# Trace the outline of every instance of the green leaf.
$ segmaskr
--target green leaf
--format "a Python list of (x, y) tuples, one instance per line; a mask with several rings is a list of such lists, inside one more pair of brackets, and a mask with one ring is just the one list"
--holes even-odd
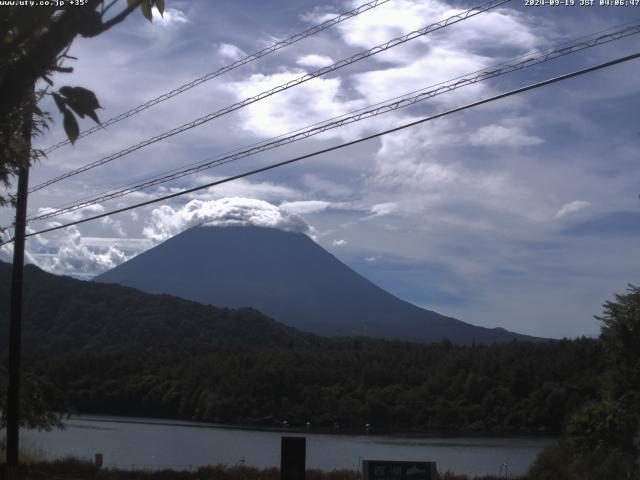
[(143, 16), (149, 20), (151, 23), (152, 21), (152, 16), (151, 1), (149, 0), (143, 0), (141, 4), (141, 8)]
[(165, 8), (165, 0), (155, 0), (155, 4), (161, 16), (163, 16), (163, 15)]
[(73, 145), (79, 136), (79, 127), (76, 119), (71, 111), (65, 109), (64, 114), (63, 120), (63, 124), (66, 134)]
[(127, 0), (128, 7), (132, 7), (132, 6), (136, 5), (137, 1), (138, 0)]
[(83, 106), (87, 109), (93, 110), (97, 109), (101, 107), (95, 95), (91, 90), (81, 87), (72, 87), (64, 86), (60, 88), (60, 92), (68, 98), (73, 100), (77, 102)]
[(62, 114), (66, 109), (66, 103), (63, 97), (62, 97), (58, 94), (54, 92), (52, 95), (56, 105)]
[(60, 88), (59, 92), (64, 95), (68, 106), (82, 119), (86, 115), (93, 119), (96, 123), (100, 123), (95, 110), (101, 108), (96, 96), (92, 91), (82, 87), (73, 87), (65, 86)]

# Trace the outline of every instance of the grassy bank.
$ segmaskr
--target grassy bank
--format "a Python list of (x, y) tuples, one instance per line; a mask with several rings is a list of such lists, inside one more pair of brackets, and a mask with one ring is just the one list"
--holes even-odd
[[(144, 480), (280, 480), (280, 472), (278, 468), (259, 469), (247, 466), (232, 466), (216, 465), (201, 467), (193, 471), (159, 470), (124, 470), (112, 468), (98, 469), (90, 462), (70, 458), (61, 460), (32, 462), (25, 465), (25, 480)], [(326, 471), (313, 469), (307, 471), (306, 480), (361, 480), (361, 473), (351, 470), (340, 470)], [(499, 480), (494, 476), (472, 477), (457, 475), (447, 472), (441, 476), (442, 480)]]

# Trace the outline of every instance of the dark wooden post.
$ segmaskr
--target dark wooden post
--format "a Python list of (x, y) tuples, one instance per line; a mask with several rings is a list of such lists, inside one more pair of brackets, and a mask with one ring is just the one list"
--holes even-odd
[(306, 468), (306, 437), (281, 437), (281, 467), (280, 476), (281, 480), (304, 480)]
[(11, 293), (9, 336), (9, 353), (7, 407), (6, 456), (6, 480), (19, 479), (19, 467), (20, 379), (22, 300), (25, 238), (29, 169), (31, 148), (32, 114), (30, 107), (26, 106), (27, 111), (23, 122), (22, 133), (26, 146), (26, 157), (23, 165), (19, 170), (15, 222)]

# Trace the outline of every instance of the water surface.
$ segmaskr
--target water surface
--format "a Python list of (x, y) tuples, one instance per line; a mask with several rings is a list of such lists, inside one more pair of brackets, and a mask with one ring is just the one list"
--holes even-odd
[(95, 452), (103, 453), (105, 467), (194, 469), (203, 465), (221, 463), (231, 465), (242, 463), (262, 468), (279, 465), (281, 435), (303, 436), (307, 437), (307, 467), (329, 470), (345, 468), (359, 470), (361, 459), (436, 461), (440, 472), (448, 470), (471, 475), (499, 474), (503, 463), (509, 464), (509, 472), (516, 475), (524, 473), (544, 446), (556, 440), (548, 437), (436, 437), (420, 438), (403, 436), (351, 435), (262, 431), (227, 427), (195, 422), (178, 422), (148, 419), (98, 416), (78, 416), (67, 420), (67, 430), (48, 432), (27, 431), (22, 433), (22, 441), (26, 448), (42, 449), (51, 459), (70, 455), (93, 460)]

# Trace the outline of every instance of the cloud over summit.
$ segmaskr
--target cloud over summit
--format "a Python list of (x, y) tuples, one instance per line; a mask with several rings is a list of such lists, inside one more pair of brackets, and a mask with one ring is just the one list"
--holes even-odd
[[(56, 232), (47, 238), (37, 235), (27, 243), (26, 260), (51, 273), (71, 275), (84, 278), (89, 278), (113, 268), (155, 245), (194, 226), (252, 226), (279, 229), (292, 232), (311, 234), (313, 229), (298, 213), (314, 212), (323, 202), (314, 202), (294, 208), (279, 207), (268, 202), (252, 198), (229, 197), (213, 200), (194, 199), (181, 206), (164, 204), (152, 210), (142, 229), (142, 239), (120, 238), (124, 236), (121, 222), (107, 217), (107, 221), (100, 224), (102, 229), (113, 230), (119, 235), (115, 238), (85, 237), (75, 225)], [(0, 247), (0, 260), (11, 262), (12, 252), (12, 243)], [(78, 219), (91, 212), (79, 211), (65, 220)], [(103, 207), (98, 205), (92, 211), (102, 211)]]
[(232, 197), (209, 201), (193, 200), (180, 208), (174, 208), (168, 205), (164, 205), (152, 211), (148, 226), (144, 228), (143, 235), (155, 242), (161, 242), (189, 228), (197, 225), (208, 226), (252, 226), (272, 228), (301, 233), (308, 233), (310, 228), (303, 218), (296, 214), (282, 209), (265, 201), (247, 198)]

